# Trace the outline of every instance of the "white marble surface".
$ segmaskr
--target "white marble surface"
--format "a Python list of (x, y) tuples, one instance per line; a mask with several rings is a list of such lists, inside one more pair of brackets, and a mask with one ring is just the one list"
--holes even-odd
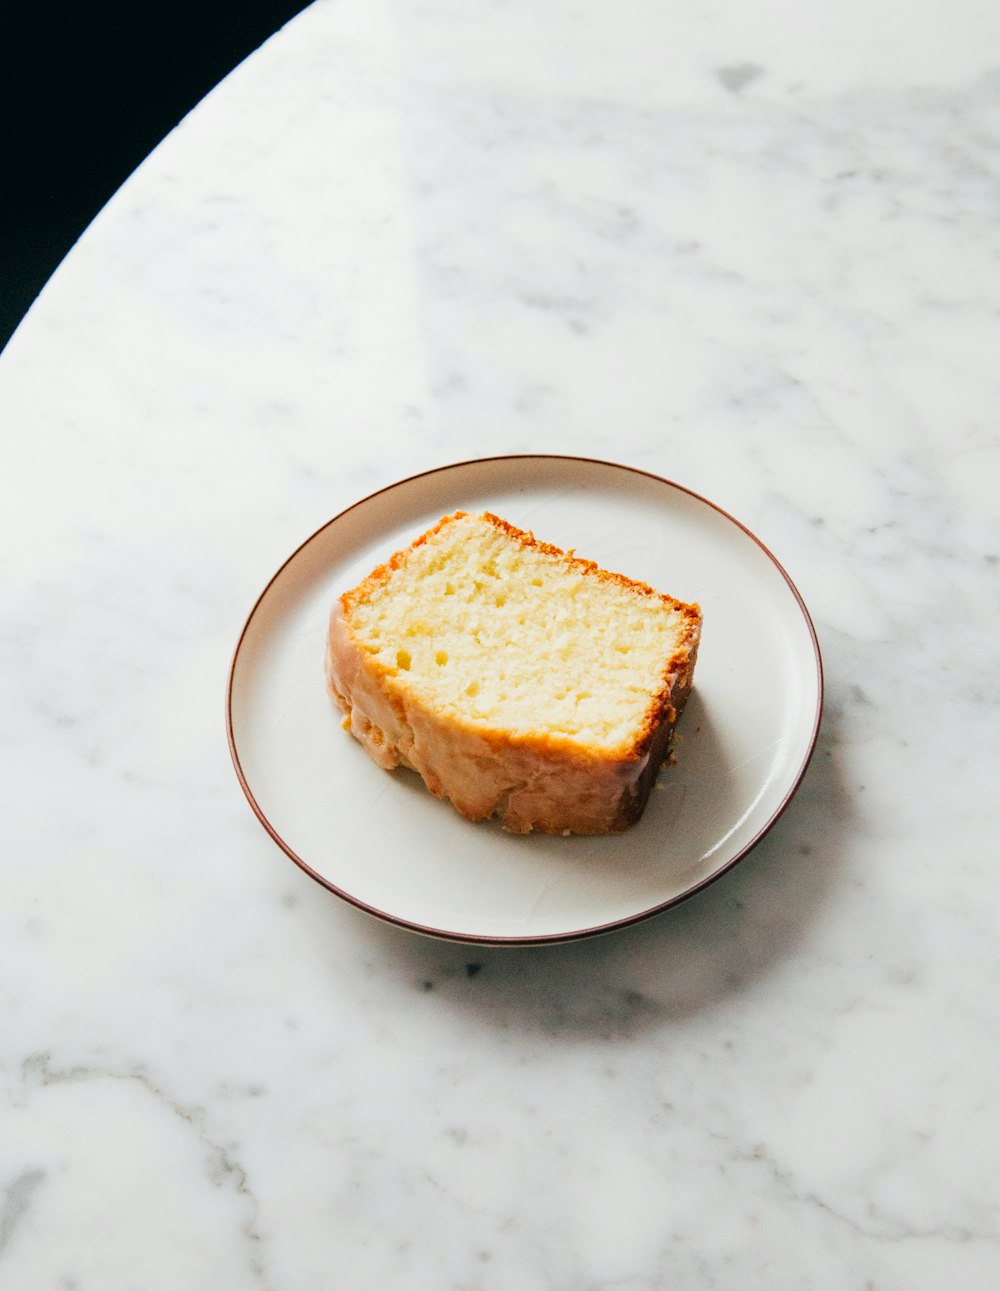
[[(0, 1285), (13, 1291), (214, 1291), (218, 1288), (752, 1289), (883, 1291), (1000, 1286), (997, 794), (997, 411), (1000, 406), (1000, 8), (983, 0), (792, 5), (341, 0), (310, 8), (208, 97), (119, 193), (63, 265), (0, 359), (2, 436), (4, 868), (0, 926)], [(378, 925), (316, 887), (272, 846), (241, 799), (223, 739), (222, 696), (231, 649), (251, 600), (292, 546), (340, 508), (383, 483), (446, 461), (519, 449), (592, 454), (652, 469), (709, 495), (752, 526), (784, 560), (813, 611), (827, 660), (828, 711), (814, 767), (787, 816), (752, 857), (695, 901), (630, 932), (542, 951), (467, 950)]]

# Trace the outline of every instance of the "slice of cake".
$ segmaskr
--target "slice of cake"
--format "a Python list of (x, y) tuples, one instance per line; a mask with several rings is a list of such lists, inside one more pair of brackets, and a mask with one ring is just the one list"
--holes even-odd
[(547, 544), (488, 513), (478, 517), (459, 512), (442, 520), (339, 599), (331, 614), (326, 664), (330, 693), (346, 714), (343, 724), (382, 768), (404, 765), (418, 772), (434, 796), (448, 798), (459, 812), (473, 820), (495, 816), (511, 832), (600, 833), (622, 830), (640, 818), (660, 766), (669, 756), (674, 725), (691, 688), (701, 626), (700, 610)]

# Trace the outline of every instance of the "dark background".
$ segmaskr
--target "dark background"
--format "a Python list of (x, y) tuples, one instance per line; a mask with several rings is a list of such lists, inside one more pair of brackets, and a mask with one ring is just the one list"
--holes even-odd
[(186, 113), (234, 67), (307, 4), (303, 0), (133, 0), (8, 0), (0, 6), (0, 349), (4, 345), (42, 287), (84, 229), (131, 172)]

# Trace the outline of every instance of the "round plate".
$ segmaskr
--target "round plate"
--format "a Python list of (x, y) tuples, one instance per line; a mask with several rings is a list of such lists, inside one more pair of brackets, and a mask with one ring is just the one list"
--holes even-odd
[[(232, 760), (244, 792), (263, 826), (292, 860), (335, 894), (379, 917), (423, 933), (469, 942), (528, 944), (579, 938), (641, 920), (688, 897), (734, 865), (769, 829), (794, 793), (815, 745), (822, 704), (822, 669), (816, 636), (804, 604), (782, 567), (751, 533), (720, 508), (682, 487), (633, 468), (582, 458), (516, 455), (443, 467), (387, 487), (339, 514), (293, 553), (258, 598), (237, 644), (229, 679), (227, 721)], [(676, 765), (664, 768), (642, 820), (623, 834), (601, 837), (512, 836), (493, 822), (471, 823), (428, 793), (414, 773), (381, 771), (341, 727), (341, 715), (326, 694), (323, 665), (327, 621), (333, 600), (442, 516), (456, 510), (493, 512), (537, 536), (685, 601), (700, 602), (705, 622), (693, 693), (680, 722)]]

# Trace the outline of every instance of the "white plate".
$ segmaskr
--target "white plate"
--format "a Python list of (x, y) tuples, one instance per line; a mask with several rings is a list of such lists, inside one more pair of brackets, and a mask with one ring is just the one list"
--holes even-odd
[[(639, 921), (691, 895), (731, 867), (762, 837), (785, 807), (805, 771), (816, 739), (822, 703), (822, 670), (815, 632), (801, 598), (776, 560), (742, 525), (705, 499), (663, 479), (619, 465), (578, 458), (517, 456), (461, 463), (402, 481), (359, 502), (315, 533), (281, 567), (254, 606), (236, 648), (229, 681), (227, 720), (231, 751), (240, 783), (261, 823), (290, 858), (331, 891), (374, 915), (421, 932), (468, 942), (531, 943), (572, 939)], [(414, 773), (381, 771), (345, 731), (324, 687), (323, 662), (327, 618), (334, 598), (443, 515), (457, 509), (493, 511), (539, 537), (703, 608), (704, 628), (694, 691), (680, 722), (676, 765), (664, 769), (642, 820), (623, 834), (607, 837), (511, 836), (492, 823), (471, 823), (428, 793)]]

